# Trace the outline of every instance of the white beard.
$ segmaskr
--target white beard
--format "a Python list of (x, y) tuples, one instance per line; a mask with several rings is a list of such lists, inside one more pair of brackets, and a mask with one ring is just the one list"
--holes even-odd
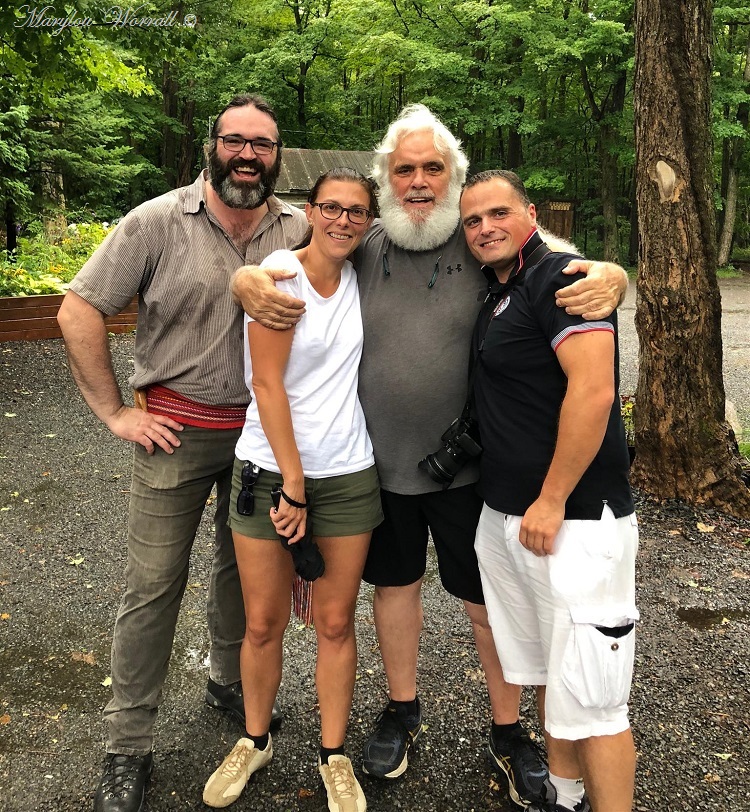
[(418, 219), (414, 219), (406, 212), (398, 199), (394, 196), (390, 182), (386, 181), (380, 189), (378, 197), (381, 221), (389, 238), (399, 247), (412, 251), (425, 251), (434, 249), (445, 244), (452, 235), (458, 225), (460, 217), (459, 204), (461, 188), (459, 184), (453, 181), (449, 185), (445, 199), (435, 205), (431, 212)]

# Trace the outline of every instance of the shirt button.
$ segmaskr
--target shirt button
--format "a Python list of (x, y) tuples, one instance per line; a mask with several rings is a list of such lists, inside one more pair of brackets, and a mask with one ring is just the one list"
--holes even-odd
[(619, 644), (617, 643), (613, 643), (611, 646), (611, 650), (613, 651), (617, 651), (619, 648)]

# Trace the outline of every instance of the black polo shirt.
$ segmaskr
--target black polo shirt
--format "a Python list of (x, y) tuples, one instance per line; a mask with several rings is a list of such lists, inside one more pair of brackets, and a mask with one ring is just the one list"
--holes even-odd
[[(615, 389), (619, 390), (619, 355), (616, 338), (616, 311), (603, 321), (589, 322), (578, 316), (571, 316), (555, 305), (555, 291), (582, 277), (561, 274), (574, 255), (544, 252), (544, 244), (535, 230), (520, 251), (518, 262), (505, 286), (498, 284), (491, 269), (484, 269), (491, 282), (490, 291), (478, 318), (473, 337), (473, 356), (476, 367), (474, 382), (475, 409), (483, 448), (480, 487), (487, 506), (504, 513), (522, 516), (539, 495), (555, 449), (560, 408), (566, 392), (567, 379), (557, 359), (556, 348), (572, 333), (605, 330), (615, 333)], [(599, 519), (605, 502), (617, 518), (633, 513), (634, 507), (628, 480), (629, 458), (617, 394), (611, 410), (603, 445), (566, 502), (565, 519)], [(584, 411), (579, 419), (588, 419)]]

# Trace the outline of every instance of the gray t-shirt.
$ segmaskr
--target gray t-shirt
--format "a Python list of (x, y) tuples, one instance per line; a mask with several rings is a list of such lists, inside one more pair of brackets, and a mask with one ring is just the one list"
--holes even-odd
[[(352, 260), (358, 272), (364, 331), (364, 347), (360, 373), (359, 392), (373, 446), (382, 488), (405, 496), (437, 491), (442, 487), (416, 466), (421, 459), (440, 448), (440, 436), (461, 412), (467, 397), (470, 342), (475, 320), (488, 287), (479, 265), (469, 251), (460, 225), (442, 248), (423, 252), (405, 251), (391, 242), (379, 220), (366, 234)], [(456, 477), (454, 486), (466, 485), (478, 480), (478, 466), (470, 462)], [(438, 268), (433, 287), (427, 287)]]
[(192, 185), (175, 190), (134, 208), (108, 236), (76, 276), (69, 288), (107, 316), (120, 312), (136, 294), (140, 295), (135, 348), (135, 369), (129, 383), (137, 388), (160, 383), (195, 401), (210, 405), (242, 405), (250, 401), (243, 374), (242, 332), (243, 312), (233, 299), (229, 281), (235, 270), (244, 264), (257, 264), (272, 251), (298, 243), (308, 227), (304, 213), (271, 196), (267, 202), (269, 210), (258, 226), (244, 256), (205, 207), (203, 172)]

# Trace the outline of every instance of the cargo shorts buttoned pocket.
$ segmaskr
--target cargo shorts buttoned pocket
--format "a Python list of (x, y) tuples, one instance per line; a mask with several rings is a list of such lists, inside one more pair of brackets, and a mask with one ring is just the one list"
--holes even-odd
[(611, 606), (602, 612), (602, 607), (585, 607), (571, 607), (570, 612), (573, 625), (563, 656), (561, 667), (561, 679), (565, 686), (584, 708), (614, 708), (627, 703), (631, 687), (635, 648), (635, 627), (640, 615), (634, 605), (614, 611)]

